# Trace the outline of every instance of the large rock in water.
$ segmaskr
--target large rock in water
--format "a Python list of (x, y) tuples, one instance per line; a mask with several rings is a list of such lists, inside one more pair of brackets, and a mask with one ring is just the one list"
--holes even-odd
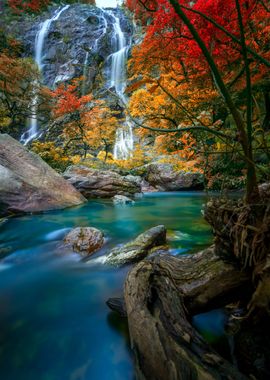
[(104, 234), (99, 230), (95, 228), (91, 227), (77, 227), (69, 232), (64, 238), (64, 242), (67, 246), (71, 246), (72, 249), (83, 257), (88, 257), (102, 247), (104, 243)]
[(65, 171), (64, 176), (69, 182), (87, 198), (110, 198), (116, 195), (133, 195), (142, 191), (140, 187), (135, 181), (130, 180), (126, 177), (122, 176), (116, 172), (108, 171), (102, 171), (95, 169), (90, 168), (83, 166), (77, 166), (75, 165), (70, 167)]
[(166, 229), (164, 225), (160, 225), (155, 227), (154, 227), (141, 234), (134, 240), (128, 243), (123, 246), (117, 247), (112, 250), (105, 259), (104, 262), (106, 264), (119, 266), (120, 265), (137, 262), (143, 259), (150, 253), (152, 248), (160, 246), (166, 244)]
[(156, 188), (160, 191), (168, 191), (191, 190), (196, 190), (203, 189), (203, 176), (201, 173), (193, 172), (185, 172), (181, 170), (176, 171), (172, 164), (152, 163), (147, 166), (147, 171), (145, 177), (146, 181), (155, 188)]
[(15, 139), (6, 134), (0, 134), (0, 214), (27, 212), (36, 212), (55, 209), (59, 209), (83, 203), (85, 199), (73, 186), (66, 181), (37, 155), (29, 151)]

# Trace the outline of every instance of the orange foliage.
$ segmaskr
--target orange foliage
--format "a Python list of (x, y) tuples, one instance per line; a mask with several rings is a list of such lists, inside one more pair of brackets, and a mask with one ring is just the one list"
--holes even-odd
[[(10, 55), (5, 51), (0, 54), (0, 119), (5, 120), (5, 122), (1, 125), (12, 129), (24, 126), (25, 121), (31, 114), (31, 102), (33, 97), (39, 90), (37, 81), (39, 74), (37, 69), (30, 58), (17, 58), (13, 55)], [(6, 131), (11, 132), (11, 129)]]
[(79, 91), (79, 83), (83, 79), (80, 78), (73, 80), (71, 84), (62, 84), (55, 90), (50, 92), (51, 95), (56, 101), (54, 108), (54, 113), (55, 117), (59, 117), (67, 114), (71, 114), (77, 111), (79, 112), (83, 111), (86, 104), (92, 101), (92, 96), (88, 95), (84, 96), (80, 96)]
[(116, 115), (107, 107), (105, 105), (104, 101), (94, 99), (92, 95), (81, 96), (80, 91), (82, 78), (77, 78), (69, 84), (61, 84), (55, 91), (50, 91), (53, 101), (53, 112), (54, 118), (59, 119), (63, 125), (63, 130), (62, 137), (67, 141), (73, 140), (76, 141), (80, 141), (95, 149), (104, 147), (106, 152), (115, 139), (115, 131), (118, 125), (117, 113)]

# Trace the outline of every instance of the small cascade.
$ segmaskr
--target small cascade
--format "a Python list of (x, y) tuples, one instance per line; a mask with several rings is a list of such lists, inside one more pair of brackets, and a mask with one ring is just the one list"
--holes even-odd
[(100, 9), (102, 13), (102, 16), (100, 20), (100, 26), (101, 32), (100, 36), (96, 39), (94, 45), (93, 49), (96, 53), (98, 51), (100, 39), (101, 40), (107, 32), (108, 24), (108, 22), (105, 16), (105, 12), (101, 7)]
[(83, 76), (84, 78), (82, 86), (82, 94), (84, 95), (86, 94), (86, 90), (89, 72), (89, 67), (88, 67), (90, 52), (92, 51), (96, 53), (98, 53), (100, 40), (106, 35), (108, 27), (108, 23), (106, 18), (105, 16), (105, 12), (103, 8), (99, 8), (101, 12), (101, 15), (99, 19), (100, 28), (99, 26), (100, 33), (99, 37), (95, 40), (93, 45), (86, 50), (85, 61), (84, 59), (83, 68)]
[[(70, 7), (70, 5), (67, 5), (57, 9), (52, 18), (48, 19), (41, 23), (37, 34), (35, 40), (35, 56), (34, 54), (35, 61), (41, 73), (42, 73), (43, 63), (42, 65), (43, 53), (43, 49), (45, 40), (50, 30), (51, 25), (54, 21), (58, 20), (61, 15), (64, 11)], [(38, 96), (35, 94), (32, 101), (31, 110), (32, 115), (29, 121), (29, 129), (23, 134), (21, 138), (21, 142), (25, 145), (31, 141), (39, 135), (37, 117), (38, 100)], [(38, 82), (34, 84), (38, 87)]]
[(86, 95), (86, 88), (88, 73), (88, 63), (89, 55), (89, 51), (86, 51), (86, 54), (83, 66), (83, 79), (82, 88), (81, 92), (82, 90), (82, 95)]
[[(121, 28), (120, 19), (113, 11), (107, 9), (107, 13), (113, 18), (113, 32), (112, 42), (115, 52), (109, 57), (111, 64), (110, 69), (109, 88), (113, 89), (121, 101), (123, 107), (126, 106), (128, 100), (125, 94), (126, 84), (126, 64), (128, 56), (128, 52), (131, 45), (131, 38), (127, 39)], [(119, 128), (116, 133), (116, 138), (114, 148), (114, 158), (125, 160), (131, 157), (134, 145), (132, 124), (128, 117), (126, 117), (126, 125)]]

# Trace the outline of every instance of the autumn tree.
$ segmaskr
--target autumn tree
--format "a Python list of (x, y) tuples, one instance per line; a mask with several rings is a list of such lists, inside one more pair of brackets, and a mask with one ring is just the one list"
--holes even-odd
[(156, 0), (143, 1), (133, 0), (126, 0), (125, 4), (128, 9), (133, 12), (137, 20), (143, 23), (144, 24), (148, 23), (147, 22), (151, 17), (152, 12), (156, 9), (158, 5), (158, 1)]
[[(22, 58), (20, 52), (20, 45), (16, 40), (6, 38), (2, 40), (0, 48), (0, 108), (1, 130), (16, 134), (23, 131), (27, 118), (31, 117), (33, 112), (32, 107), (32, 99), (39, 91), (38, 83), (39, 73), (37, 68), (31, 58)], [(40, 97), (40, 102), (42, 102), (44, 98)]]
[[(213, 228), (215, 239), (215, 252), (227, 260), (235, 261), (249, 277), (250, 293), (244, 288), (239, 297), (239, 304), (244, 305), (246, 327), (257, 326), (266, 320), (266, 327), (269, 323), (270, 290), (269, 249), (268, 241), (270, 234), (269, 184), (262, 187), (259, 193), (257, 177), (260, 168), (256, 160), (257, 136), (261, 133), (262, 145), (269, 123), (269, 111), (258, 104), (258, 96), (261, 91), (269, 95), (269, 69), (270, 65), (269, 32), (270, 27), (269, 10), (269, 2), (252, 0), (229, 0), (225, 2), (220, 0), (199, 0), (193, 2), (182, 0), (160, 0), (154, 8), (149, 9), (150, 0), (138, 0), (137, 4), (146, 8), (146, 13), (151, 12), (151, 24), (146, 27), (146, 34), (142, 45), (134, 50), (131, 65), (132, 78), (130, 111), (137, 125), (155, 133), (173, 133), (177, 137), (186, 133), (203, 134), (206, 141), (212, 135), (218, 148), (232, 149), (243, 160), (246, 179), (246, 199), (236, 201), (220, 199), (212, 200), (205, 209), (205, 218)], [(197, 96), (204, 91), (210, 91), (209, 99), (205, 96)], [(197, 97), (193, 107), (189, 106), (189, 98), (192, 102)], [(268, 168), (270, 157), (268, 152), (266, 156)], [(161, 106), (155, 104), (155, 95)]]
[(86, 138), (90, 146), (95, 149), (99, 149), (102, 148), (105, 152), (104, 162), (106, 161), (115, 141), (115, 135), (120, 121), (118, 117), (119, 116), (117, 112), (113, 111), (108, 107), (106, 107), (104, 102), (99, 102), (99, 110), (98, 114), (94, 119), (90, 113), (90, 115), (86, 113), (83, 118), (83, 121), (86, 127)]
[[(263, 79), (261, 73), (268, 73), (269, 59), (268, 39), (265, 34), (269, 25), (268, 10), (261, 2), (230, 0), (224, 8), (224, 2), (210, 0), (206, 1), (198, 0), (192, 7), (188, 1), (173, 1), (161, 0), (154, 7), (151, 1), (138, 1), (137, 4), (145, 7), (146, 12), (151, 12), (152, 23), (147, 27), (145, 39), (139, 49), (135, 50), (133, 66), (136, 71), (145, 75), (141, 82), (143, 86), (149, 81), (161, 88), (174, 103), (184, 112), (180, 88), (186, 85), (195, 96), (199, 88), (216, 91), (219, 104), (224, 104), (228, 111), (232, 116), (234, 128), (229, 131), (228, 142), (237, 140), (242, 148), (247, 170), (247, 200), (251, 201), (258, 196), (256, 173), (253, 154), (253, 112), (254, 106), (252, 95), (252, 88)], [(226, 133), (215, 127), (215, 110), (212, 106), (213, 116), (212, 124), (203, 125), (197, 121), (199, 115), (197, 111), (191, 115), (186, 114), (190, 119), (190, 126), (181, 127), (179, 122), (177, 128), (170, 126), (168, 132), (179, 133), (194, 129), (217, 135), (226, 139)], [(164, 86), (164, 75), (170, 75), (172, 84), (168, 87)], [(199, 110), (203, 103), (198, 102)], [(151, 86), (150, 91), (154, 91), (155, 87)], [(241, 94), (241, 99), (234, 95)]]
[(64, 141), (65, 150), (72, 146), (82, 144), (84, 148), (84, 154), (85, 156), (90, 146), (93, 149), (104, 148), (106, 152), (106, 157), (113, 143), (118, 122), (117, 114), (113, 113), (110, 109), (105, 106), (104, 101), (95, 99), (92, 95), (81, 96), (80, 91), (82, 78), (78, 78), (73, 80), (71, 84), (62, 84), (55, 90), (49, 92), (53, 100), (52, 111), (54, 120), (47, 134), (51, 135), (55, 132), (54, 129), (60, 127), (61, 135)]

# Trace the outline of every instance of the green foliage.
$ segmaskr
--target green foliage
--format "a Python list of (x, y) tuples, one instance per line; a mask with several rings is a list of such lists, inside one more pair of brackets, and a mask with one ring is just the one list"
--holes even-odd
[(207, 186), (209, 190), (220, 190), (229, 189), (227, 190), (242, 189), (245, 185), (245, 163), (241, 157), (236, 157), (232, 158), (230, 154), (219, 154), (213, 155), (209, 158), (209, 165), (206, 169), (206, 174)]

